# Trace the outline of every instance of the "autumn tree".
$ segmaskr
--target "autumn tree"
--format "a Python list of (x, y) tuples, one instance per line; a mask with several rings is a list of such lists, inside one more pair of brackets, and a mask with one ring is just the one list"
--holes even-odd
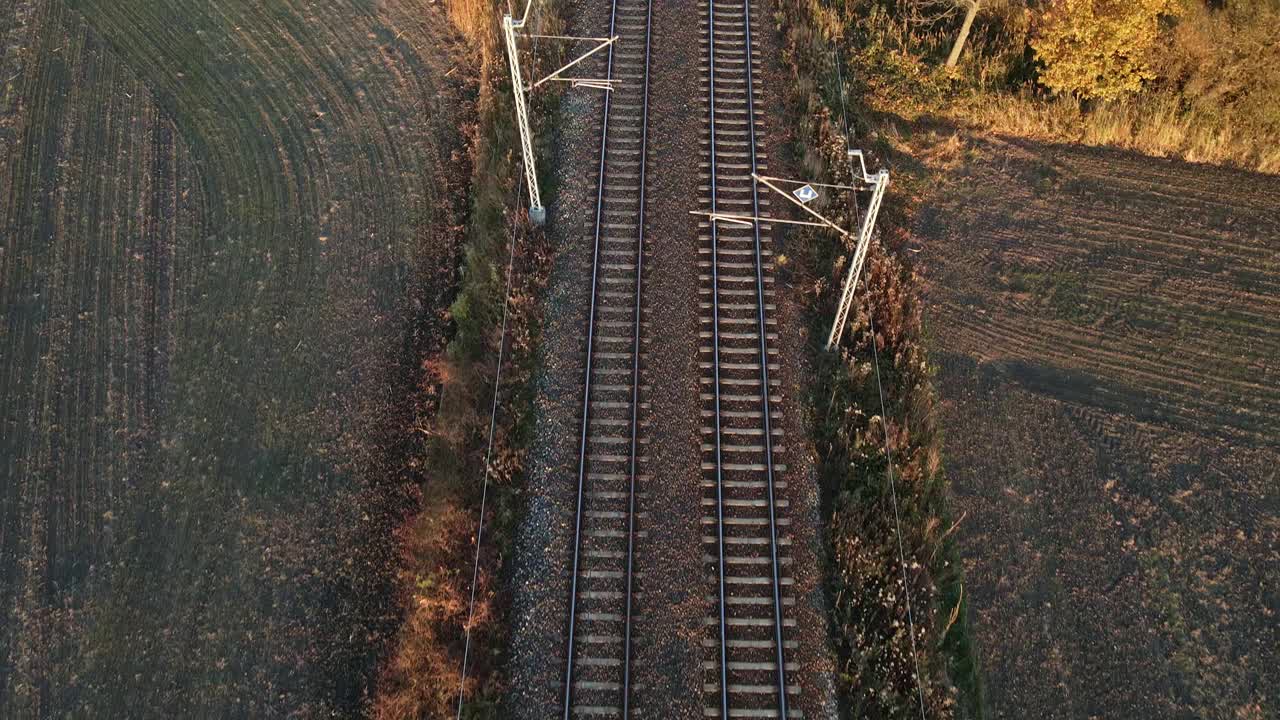
[(1048, 87), (1058, 93), (1070, 93), (1082, 98), (1115, 99), (1141, 91), (1144, 83), (1156, 78), (1152, 63), (1161, 30), (1161, 18), (1174, 15), (1177, 9), (1172, 0), (1053, 0), (1040, 17), (1031, 44), (1045, 68), (1039, 78)]
[(979, 13), (1011, 4), (1011, 0), (912, 0), (910, 5), (912, 15), (917, 22), (931, 25), (951, 18), (963, 12), (963, 18), (961, 26), (954, 41), (946, 63), (946, 68), (955, 67), (964, 49), (974, 21)]

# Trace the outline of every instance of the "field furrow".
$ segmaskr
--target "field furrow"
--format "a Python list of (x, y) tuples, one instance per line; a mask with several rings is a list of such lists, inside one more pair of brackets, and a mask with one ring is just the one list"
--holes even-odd
[(13, 618), (0, 625), (0, 715), (51, 714), (214, 716), (351, 713), (368, 691), (379, 647), (392, 630), (391, 525), (401, 502), (419, 344), (440, 342), (443, 307), (458, 264), (455, 236), (469, 175), (466, 147), (476, 60), (439, 7), (403, 1), (19, 0), (0, 5), (0, 458), (0, 603)]
[[(1275, 573), (1280, 501), (1273, 478), (1280, 434), (1280, 283), (1280, 184), (1275, 177), (1136, 156), (1111, 150), (972, 138), (972, 161), (933, 192), (919, 226), (929, 270), (930, 316), (956, 506), (970, 518), (960, 537), (996, 716), (1266, 717), (1275, 688), (1276, 625), (1266, 619), (1274, 599), (1259, 591)], [(1038, 683), (1046, 674), (1062, 679), (1051, 688)]]

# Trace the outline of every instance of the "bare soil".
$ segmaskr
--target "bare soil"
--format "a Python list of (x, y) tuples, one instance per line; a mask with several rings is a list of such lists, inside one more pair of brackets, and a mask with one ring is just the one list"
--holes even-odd
[(1278, 480), (1280, 417), (1280, 180), (1274, 177), (1094, 148), (947, 135), (913, 139), (938, 186), (925, 197), (918, 227), (920, 257), (927, 269), (931, 351), (936, 362), (955, 512), (992, 717), (1263, 718), (1279, 713), (1280, 490)]
[(405, 459), (417, 441), (410, 426), (418, 358), (441, 340), (456, 267), (457, 198), (465, 197), (465, 143), (470, 114), (469, 54), (439, 7), (414, 2), (114, 0), (18, 0), (0, 7), (0, 492), (0, 710), (4, 717), (85, 716), (313, 716), (355, 713), (369, 689), (377, 657), (396, 621), (392, 582), (395, 521), (409, 504)]

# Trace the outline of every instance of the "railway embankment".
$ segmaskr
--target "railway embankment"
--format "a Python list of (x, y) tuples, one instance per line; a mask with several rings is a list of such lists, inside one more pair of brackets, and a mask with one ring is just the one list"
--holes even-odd
[[(878, 241), (872, 244), (839, 354), (822, 350), (850, 249), (833, 243), (826, 233), (801, 231), (793, 242), (797, 278), (806, 287), (814, 362), (807, 404), (820, 463), (832, 637), (837, 647), (841, 711), (853, 717), (923, 713), (930, 717), (982, 717), (984, 708), (978, 658), (969, 628), (969, 610), (953, 535), (958, 521), (948, 508), (941, 435), (923, 321), (922, 280), (912, 260), (912, 218), (916, 210), (915, 187), (896, 175), (879, 217)], [(843, 96), (859, 69), (836, 64), (838, 19), (812, 2), (782, 5), (781, 23), (792, 92), (789, 108), (799, 162), (807, 178), (842, 183), (851, 182), (845, 150), (848, 137), (874, 138), (876, 128), (863, 123), (849, 127), (846, 113), (857, 109), (857, 99)], [(863, 140), (860, 146), (892, 170), (894, 159), (883, 142)], [(829, 208), (850, 228), (860, 219), (846, 208)]]
[[(497, 35), (497, 3), (453, 3), (453, 20), (467, 31), (481, 54), (477, 123), (469, 142), (472, 164), (471, 199), (456, 295), (446, 315), (452, 332), (446, 348), (422, 359), (415, 397), (417, 452), (410, 458), (408, 471), (420, 479), (415, 510), (396, 530), (399, 552), (397, 594), (402, 615), (396, 636), (384, 660), (369, 712), (379, 719), (447, 717), (460, 710), (467, 717), (498, 717), (508, 681), (505, 662), (510, 646), (508, 584), (513, 573), (511, 560), (517, 520), (525, 514), (524, 481), (534, 405), (534, 376), (543, 321), (542, 295), (551, 266), (546, 234), (528, 222), (521, 164), (506, 63)], [(558, 4), (546, 3), (544, 23), (549, 32), (557, 31)], [(539, 100), (538, 111), (553, 118), (557, 112), (555, 95)]]
[[(788, 293), (775, 293), (776, 234), (766, 221), (758, 233), (729, 228), (718, 246), (708, 223), (692, 214), (718, 204), (751, 217), (766, 210), (770, 200), (752, 197), (751, 170), (764, 170), (780, 132), (783, 85), (778, 81), (776, 42), (763, 4), (724, 1), (689, 7), (633, 2), (575, 7), (571, 35), (618, 35), (618, 45), (582, 72), (619, 83), (608, 99), (580, 93), (566, 99), (558, 131), (558, 193), (548, 229), (555, 255), (536, 393), (539, 399), (528, 482), (528, 510), (518, 536), (511, 631), (514, 639), (508, 712), (519, 718), (586, 712), (620, 715), (628, 703), (638, 716), (696, 718), (712, 713), (762, 712), (830, 716), (834, 683), (826, 638), (819, 568), (817, 491), (801, 413), (803, 344), (796, 341), (797, 307)], [(701, 68), (701, 84), (690, 83), (689, 67)]]

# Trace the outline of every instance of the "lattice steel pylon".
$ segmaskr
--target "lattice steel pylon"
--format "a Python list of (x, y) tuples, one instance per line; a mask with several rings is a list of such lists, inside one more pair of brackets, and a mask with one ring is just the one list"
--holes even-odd
[(530, 200), (529, 215), (531, 222), (537, 225), (545, 224), (546, 210), (542, 203), (539, 189), (527, 100), (528, 92), (542, 84), (553, 80), (572, 83), (573, 87), (588, 87), (612, 91), (612, 81), (589, 78), (562, 78), (561, 73), (616, 42), (617, 37), (606, 38), (536, 35), (529, 37), (569, 41), (593, 41), (598, 45), (537, 82), (526, 85), (521, 68), (515, 32), (525, 29), (534, 0), (529, 0), (520, 19), (516, 19), (510, 14), (505, 14), (502, 21), (503, 33), (511, 74), (513, 99), (520, 138), (525, 176)]
[(526, 6), (524, 15), (518, 22), (509, 14), (503, 16), (503, 29), (512, 80), (513, 103), (515, 108), (521, 143), (524, 171), (529, 194), (529, 215), (532, 222), (537, 225), (545, 224), (546, 211), (541, 201), (532, 146), (532, 139), (528, 116), (525, 86), (520, 66), (515, 36), (516, 28), (524, 28), (532, 2)]
[(889, 174), (887, 170), (881, 170), (875, 175), (868, 174), (865, 165), (865, 160), (861, 150), (849, 150), (850, 163), (856, 157), (859, 162), (862, 181), (873, 186), (872, 196), (861, 226), (854, 254), (846, 276), (836, 314), (825, 348), (830, 350), (837, 346), (842, 336), (852, 302), (856, 286), (861, 274), (880, 207), (889, 182)]
[[(810, 206), (809, 202), (818, 197), (816, 188), (853, 192), (857, 187), (764, 176), (752, 173), (754, 179), (811, 216), (813, 220), (795, 220), (718, 212), (690, 211), (690, 214), (707, 216), (709, 221), (751, 227), (760, 222), (827, 228), (834, 230), (844, 238), (852, 237), (851, 233)], [(867, 173), (862, 150), (848, 150), (851, 165), (854, 158), (858, 158), (861, 175), (854, 171), (854, 180), (872, 187), (872, 196), (858, 235), (854, 253), (843, 287), (836, 315), (825, 347), (829, 351), (839, 343), (874, 230), (876, 221), (889, 180), (889, 171), (881, 170), (874, 175)], [(799, 191), (788, 192), (783, 185), (800, 186), (800, 191), (806, 191), (802, 199)]]

